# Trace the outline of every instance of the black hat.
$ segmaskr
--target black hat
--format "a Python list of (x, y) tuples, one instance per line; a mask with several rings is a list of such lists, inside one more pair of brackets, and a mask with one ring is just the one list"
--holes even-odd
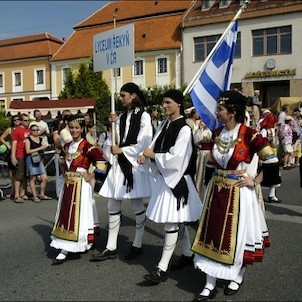
[(130, 82), (131, 83), (127, 83), (122, 86), (120, 90), (123, 91), (125, 91), (129, 93), (135, 93), (139, 95), (140, 91), (141, 92), (138, 86), (134, 83)]
[(124, 91), (132, 94), (133, 93), (137, 94), (137, 95), (143, 104), (146, 105), (146, 101), (144, 96), (142, 92), (139, 87), (134, 83), (130, 82), (125, 84), (121, 87), (120, 91)]
[(244, 110), (246, 106), (247, 102), (247, 98), (242, 94), (234, 90), (229, 90), (221, 93), (217, 100), (217, 102), (221, 105), (225, 105), (229, 107), (234, 107), (234, 109), (239, 110), (241, 109)]
[(183, 92), (182, 94), (179, 90), (175, 90), (173, 89), (168, 91), (162, 96), (165, 97), (170, 98), (176, 102), (177, 103), (183, 105), (184, 99)]

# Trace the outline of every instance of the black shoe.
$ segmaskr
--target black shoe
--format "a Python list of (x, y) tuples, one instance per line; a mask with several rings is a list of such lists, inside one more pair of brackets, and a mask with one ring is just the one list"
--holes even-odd
[(216, 288), (215, 288), (211, 290), (210, 291), (207, 287), (206, 289), (209, 291), (209, 295), (207, 296), (206, 296), (200, 294), (195, 297), (193, 301), (194, 302), (207, 301), (209, 299), (213, 299), (216, 295), (218, 291)]
[(283, 202), (275, 196), (273, 197), (268, 197), (268, 203), (274, 203), (272, 202), (278, 203)]
[(91, 256), (91, 259), (90, 257), (89, 261), (94, 262), (103, 261), (109, 259), (114, 259), (118, 257), (117, 250), (114, 250), (112, 251), (108, 249), (105, 249), (105, 250), (97, 254)]
[(226, 296), (232, 295), (238, 292), (242, 283), (239, 283), (235, 281), (230, 281), (236, 283), (238, 285), (238, 289), (236, 290), (230, 289), (227, 285), (224, 289), (224, 295), (228, 295)]
[(131, 246), (131, 247), (128, 253), (124, 258), (126, 260), (131, 260), (136, 258), (140, 255), (141, 255), (143, 251), (142, 248), (138, 248), (138, 247)]
[(59, 265), (64, 263), (65, 261), (66, 263), (67, 258), (66, 260), (67, 256), (65, 259), (57, 260), (59, 259), (54, 259), (51, 265)]
[(159, 268), (157, 268), (157, 270), (152, 272), (151, 274), (147, 275), (144, 276), (144, 278), (154, 284), (160, 284), (158, 283), (164, 282), (168, 279), (168, 275), (167, 272), (163, 271)]
[(192, 256), (188, 256), (182, 255), (180, 257), (176, 262), (172, 263), (170, 269), (173, 270), (178, 270), (184, 268), (186, 266), (193, 265), (194, 253)]

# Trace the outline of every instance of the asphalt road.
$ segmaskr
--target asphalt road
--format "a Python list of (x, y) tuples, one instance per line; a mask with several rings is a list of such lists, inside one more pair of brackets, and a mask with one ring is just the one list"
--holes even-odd
[[(56, 255), (57, 251), (49, 247), (51, 230), (58, 200), (44, 201), (39, 204), (29, 201), (22, 204), (17, 204), (8, 199), (0, 202), (0, 264), (1, 268), (0, 285), (0, 301), (192, 301), (195, 295), (200, 292), (204, 284), (204, 274), (192, 267), (188, 267), (180, 271), (169, 272), (169, 279), (165, 283), (155, 286), (151, 286), (145, 283), (143, 276), (154, 269), (161, 255), (164, 231), (163, 226), (147, 221), (144, 238), (144, 254), (139, 258), (131, 262), (124, 261), (123, 257), (127, 252), (131, 244), (134, 233), (134, 217), (128, 202), (123, 202), (123, 219), (118, 244), (120, 258), (96, 263), (89, 262), (90, 255), (96, 251), (81, 254), (79, 259), (70, 260), (59, 266), (51, 266), (52, 260)], [(264, 261), (253, 266), (249, 266), (245, 274), (244, 282), (240, 290), (236, 295), (229, 297), (223, 296), (223, 281), (218, 282), (218, 294), (213, 301), (301, 301), (302, 297), (301, 278), (301, 268), (302, 200), (301, 196), (302, 190), (299, 186), (298, 168), (287, 171), (281, 170), (283, 183), (277, 190), (278, 197), (283, 201), (279, 204), (266, 204), (266, 216), (272, 242), (271, 247), (266, 250)], [(97, 240), (96, 250), (101, 250), (105, 247), (107, 235), (107, 200), (97, 196), (97, 205), (101, 229), (101, 233)], [(47, 187), (49, 195), (54, 196), (54, 179), (52, 176)], [(190, 224), (189, 229), (193, 240), (196, 226)], [(180, 246), (176, 247), (174, 257), (180, 256)], [(264, 197), (269, 192), (264, 190)]]

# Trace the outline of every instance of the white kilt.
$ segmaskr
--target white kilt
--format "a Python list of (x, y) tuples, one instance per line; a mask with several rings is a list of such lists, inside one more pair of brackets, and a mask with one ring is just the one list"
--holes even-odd
[(188, 201), (187, 205), (183, 206), (181, 201), (180, 209), (177, 211), (177, 200), (174, 195), (170, 187), (168, 187), (164, 180), (163, 176), (158, 172), (153, 182), (151, 182), (152, 191), (157, 192), (151, 196), (147, 209), (146, 214), (149, 219), (157, 223), (179, 223), (197, 221), (200, 217), (202, 209), (202, 204), (197, 191), (192, 180), (190, 176), (185, 176), (186, 181), (189, 189)]

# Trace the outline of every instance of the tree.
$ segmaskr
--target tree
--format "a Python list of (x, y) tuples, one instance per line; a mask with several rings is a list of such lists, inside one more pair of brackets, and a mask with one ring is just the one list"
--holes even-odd
[(110, 93), (109, 88), (102, 76), (102, 72), (94, 72), (93, 67), (93, 61), (91, 58), (90, 62), (81, 62), (79, 66), (79, 70), (76, 72), (69, 72), (66, 79), (64, 88), (59, 95), (59, 99), (87, 98), (94, 98), (96, 101), (96, 110), (97, 122), (103, 125), (106, 123), (110, 110)]

